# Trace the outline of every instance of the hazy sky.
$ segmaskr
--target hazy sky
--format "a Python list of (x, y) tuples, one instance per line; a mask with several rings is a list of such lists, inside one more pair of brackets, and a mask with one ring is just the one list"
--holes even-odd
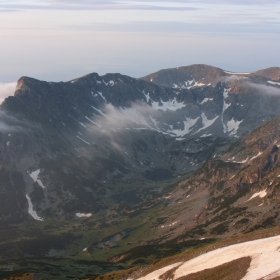
[(33, 1), (11, 0), (0, 0), (0, 32), (1, 36), (0, 51), (0, 82), (5, 83), (13, 82), (23, 75), (50, 81), (66, 81), (93, 72), (101, 74), (117, 72), (135, 77), (140, 77), (163, 68), (182, 66), (199, 63), (203, 63), (234, 71), (251, 71), (272, 66), (280, 66), (280, 1), (266, 0), (210, 0), (147, 1), (135, 0), (118, 1), (112, 0), (41, 0)]

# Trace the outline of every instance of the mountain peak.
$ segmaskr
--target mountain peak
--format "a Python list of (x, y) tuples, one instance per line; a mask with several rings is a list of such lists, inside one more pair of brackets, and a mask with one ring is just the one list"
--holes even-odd
[(278, 67), (271, 67), (257, 71), (253, 73), (252, 74), (264, 77), (268, 79), (270, 79), (276, 81), (280, 81), (280, 68)]
[(162, 86), (171, 87), (178, 85), (186, 84), (187, 85), (194, 81), (200, 84), (206, 85), (211, 84), (217, 84), (222, 76), (226, 75), (222, 69), (216, 67), (203, 64), (194, 64), (194, 65), (178, 67), (179, 68), (164, 69), (141, 78), (143, 80), (155, 83)]
[(23, 76), (18, 80), (16, 88), (14, 95), (14, 96), (18, 96), (21, 95), (27, 91), (30, 91), (31, 88), (35, 88), (40, 84), (44, 83), (47, 84), (47, 82), (38, 80), (37, 79), (25, 76)]

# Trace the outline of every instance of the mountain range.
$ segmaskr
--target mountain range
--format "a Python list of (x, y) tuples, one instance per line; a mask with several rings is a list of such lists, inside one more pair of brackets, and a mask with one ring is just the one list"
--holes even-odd
[(119, 74), (107, 74), (103, 76), (94, 73), (66, 82), (46, 82), (27, 77), (19, 78), (14, 96), (5, 99), (0, 108), (0, 179), (0, 262), (2, 278), (21, 273), (34, 273), (43, 279), (64, 279), (69, 278), (126, 279), (121, 276), (99, 276), (105, 273), (121, 269), (129, 269), (148, 264), (191, 248), (197, 248), (220, 240), (279, 226), (280, 169), (279, 162), (280, 132), (280, 68), (274, 67), (250, 73), (235, 73), (205, 65), (190, 66), (163, 70), (138, 79)]

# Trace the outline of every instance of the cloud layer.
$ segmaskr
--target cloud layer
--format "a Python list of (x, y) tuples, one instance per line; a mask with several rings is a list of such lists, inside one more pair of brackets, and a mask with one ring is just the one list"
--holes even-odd
[(50, 80), (54, 81), (69, 80), (91, 72), (97, 72), (101, 74), (116, 72), (125, 74), (135, 77), (140, 77), (163, 68), (171, 68), (180, 66), (200, 63), (213, 65), (234, 71), (252, 71), (275, 65), (275, 61), (279, 61), (280, 2), (271, 0), (215, 0), (211, 1), (201, 0), (177, 0), (173, 1), (161, 0), (144, 1), (140, 0), (83, 0), (79, 1), (67, 0), (2, 0), (0, 4), (0, 12), (1, 40), (0, 52), (2, 56), (0, 74), (0, 81), (7, 81), (16, 80), (21, 76), (28, 76), (43, 80)]
[(88, 9), (97, 10), (180, 10), (196, 10), (199, 8), (191, 7), (186, 2), (182, 1), (177, 1), (173, 2), (167, 1), (110, 1), (91, 1), (83, 0), (78, 2), (69, 0), (60, 0), (54, 1), (50, 0), (48, 1), (37, 1), (30, 3), (26, 3), (19, 1), (13, 1), (9, 2), (5, 1), (0, 4), (0, 12), (40, 9), (47, 10), (90, 10)]
[(249, 5), (253, 6), (278, 4), (279, 1), (269, 0), (264, 1), (262, 0), (248, 0), (244, 1), (228, 0), (227, 1), (215, 0), (210, 2), (205, 0), (178, 0), (174, 1), (164, 0), (156, 0), (150, 1), (144, 0), (125, 0), (121, 1), (117, 0), (103, 0), (105, 1), (95, 0), (90, 1), (88, 0), (75, 1), (69, 0), (40, 0), (29, 2), (27, 1), (15, 0), (13, 1), (3, 1), (0, 5), (0, 12), (18, 10), (46, 9), (53, 10), (86, 10), (90, 9), (99, 10), (180, 10), (178, 11), (203, 9), (202, 5), (206, 4), (210, 6), (220, 5), (229, 6), (237, 5), (244, 6)]
[(15, 82), (13, 83), (0, 83), (0, 103), (2, 103), (6, 97), (7, 98), (9, 96), (13, 96), (16, 88), (16, 84), (18, 83)]

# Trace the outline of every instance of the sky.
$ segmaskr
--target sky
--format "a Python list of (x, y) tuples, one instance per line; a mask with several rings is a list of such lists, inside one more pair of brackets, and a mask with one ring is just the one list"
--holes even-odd
[(268, 0), (176, 0), (172, 1), (162, 0), (143, 1), (139, 0), (37, 0), (33, 1), (11, 0), (0, 0), (0, 98), (2, 87), (7, 91), (7, 82), (10, 86), (22, 76), (26, 76), (49, 81), (67, 81), (95, 71), (101, 75), (108, 73), (120, 73), (137, 78), (162, 69), (203, 63), (231, 71), (249, 72), (273, 66), (280, 66), (280, 1)]

